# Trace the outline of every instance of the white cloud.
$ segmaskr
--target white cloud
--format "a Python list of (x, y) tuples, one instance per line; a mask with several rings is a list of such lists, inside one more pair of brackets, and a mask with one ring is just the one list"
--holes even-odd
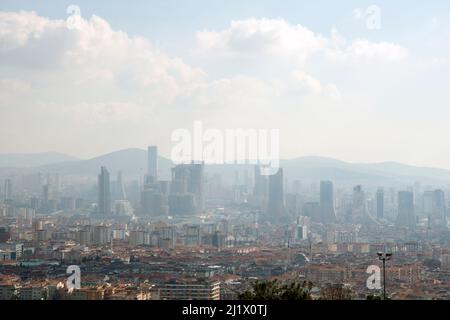
[[(58, 150), (74, 153), (92, 150), (105, 151), (120, 147), (117, 143), (146, 140), (161, 133), (161, 128), (175, 113), (174, 101), (194, 84), (204, 81), (205, 73), (200, 69), (190, 66), (179, 58), (174, 58), (156, 49), (150, 41), (142, 37), (132, 37), (121, 31), (113, 30), (107, 21), (97, 16), (82, 20), (76, 29), (68, 29), (66, 21), (49, 19), (32, 12), (0, 12), (0, 143), (5, 151), (33, 151)], [(104, 142), (104, 146), (94, 145), (97, 139)], [(15, 139), (6, 138), (15, 135)], [(79, 150), (67, 150), (73, 147)]]
[(293, 72), (293, 79), (295, 83), (300, 89), (305, 90), (309, 93), (318, 94), (322, 91), (322, 86), (320, 82), (320, 81), (303, 71), (299, 70)]
[(31, 12), (10, 13), (3, 11), (0, 15), (0, 67), (13, 65), (25, 71), (29, 70), (30, 64), (33, 68), (33, 74), (39, 71), (42, 77), (44, 72), (48, 76), (40, 81), (45, 81), (57, 74), (57, 81), (65, 80), (67, 84), (79, 86), (85, 84), (89, 86), (98, 81), (109, 84), (112, 88), (119, 86), (133, 87), (145, 91), (152, 91), (156, 96), (160, 92), (165, 92), (160, 98), (176, 95), (180, 87), (203, 77), (203, 72), (188, 65), (179, 59), (170, 57), (156, 50), (149, 41), (140, 37), (130, 37), (122, 31), (116, 31), (111, 28), (107, 21), (97, 16), (93, 16), (88, 20), (82, 20), (77, 29), (68, 29), (65, 21), (48, 19)]
[(148, 118), (152, 115), (145, 111), (145, 106), (138, 105), (132, 102), (116, 101), (108, 101), (110, 102), (88, 103), (81, 103), (74, 105), (67, 106), (64, 110), (67, 116), (73, 119), (79, 123), (90, 125), (100, 125), (109, 124), (126, 123), (130, 125), (140, 123), (144, 118)]
[[(123, 31), (113, 30), (106, 20), (96, 16), (82, 20), (79, 29), (69, 30), (63, 20), (48, 19), (29, 12), (9, 13), (1, 12), (0, 17), (0, 144), (6, 152), (26, 152), (54, 150), (83, 155), (93, 155), (132, 145), (141, 146), (151, 142), (160, 144), (164, 153), (169, 154), (171, 129), (189, 127), (194, 120), (202, 120), (210, 126), (217, 127), (280, 128), (286, 155), (291, 156), (308, 153), (328, 152), (331, 144), (338, 150), (350, 150), (349, 145), (364, 145), (367, 137), (367, 125), (372, 119), (365, 110), (374, 111), (378, 106), (370, 87), (364, 81), (372, 62), (387, 63), (398, 62), (408, 54), (406, 49), (397, 44), (384, 42), (378, 43), (363, 39), (347, 40), (334, 29), (329, 36), (322, 36), (300, 25), (293, 25), (281, 19), (251, 19), (232, 22), (228, 29), (216, 31), (202, 31), (197, 34), (199, 52), (209, 53), (198, 60), (212, 60), (214, 67), (206, 72), (178, 58), (157, 50), (149, 40), (141, 37), (132, 37)], [(348, 77), (348, 62), (359, 69)], [(383, 85), (383, 80), (371, 76), (369, 80)], [(397, 81), (389, 66), (389, 76)], [(361, 138), (355, 137), (354, 132), (362, 132)], [(362, 89), (355, 93), (350, 91), (356, 87)], [(385, 135), (394, 133), (386, 129)], [(354, 74), (362, 75), (355, 80)]]
[(264, 55), (275, 56), (279, 58), (291, 58), (298, 62), (303, 63), (313, 54), (323, 49), (326, 44), (326, 39), (320, 35), (316, 34), (305, 27), (301, 25), (291, 25), (282, 19), (248, 19), (246, 20), (232, 21), (228, 29), (221, 31), (202, 31), (197, 33), (197, 38), (200, 49), (206, 52), (212, 52), (224, 55), (242, 55), (247, 56)]
[(62, 21), (51, 20), (40, 17), (33, 12), (26, 12), (0, 12), (0, 50), (3, 52), (25, 47), (35, 40), (39, 41), (43, 39), (50, 33), (54, 32), (64, 26)]
[(290, 80), (288, 85), (292, 91), (295, 91), (301, 94), (326, 97), (327, 98), (336, 99), (336, 100), (341, 98), (341, 94), (339, 90), (336, 85), (332, 84), (324, 84), (319, 80), (311, 75), (302, 70), (296, 70), (292, 72)]
[(365, 39), (355, 39), (350, 45), (344, 46), (338, 46), (331, 49), (327, 49), (327, 57), (334, 62), (347, 62), (351, 63), (370, 62), (391, 62), (400, 61), (406, 58), (408, 54), (407, 49), (397, 44), (386, 42), (373, 43)]
[(198, 31), (197, 38), (199, 49), (204, 52), (221, 56), (225, 55), (237, 57), (264, 56), (280, 60), (290, 58), (303, 64), (307, 59), (325, 53), (332, 62), (363, 62), (367, 61), (388, 62), (397, 61), (403, 59), (407, 56), (407, 49), (398, 44), (387, 42), (372, 42), (366, 39), (356, 39), (348, 43), (333, 27), (330, 37), (325, 37), (312, 31), (301, 25), (293, 25), (282, 19), (249, 19), (231, 22), (230, 28), (220, 31)]

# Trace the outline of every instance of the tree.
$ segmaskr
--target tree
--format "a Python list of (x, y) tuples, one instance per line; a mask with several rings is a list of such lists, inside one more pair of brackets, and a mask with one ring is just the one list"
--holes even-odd
[(353, 293), (351, 289), (347, 287), (342, 284), (327, 284), (326, 286), (321, 289), (321, 294), (320, 299), (323, 300), (351, 300), (353, 297)]
[(251, 284), (251, 289), (244, 292), (239, 295), (239, 299), (246, 300), (311, 300), (310, 292), (312, 287), (311, 283), (305, 281), (301, 283), (295, 282), (290, 282), (292, 283), (281, 285), (276, 279), (271, 281), (257, 281)]
[(313, 283), (304, 281), (303, 283), (292, 282), (292, 283), (288, 285), (284, 285), (283, 288), (281, 295), (281, 299), (284, 300), (311, 300), (311, 297), (310, 292), (312, 288), (312, 284)]

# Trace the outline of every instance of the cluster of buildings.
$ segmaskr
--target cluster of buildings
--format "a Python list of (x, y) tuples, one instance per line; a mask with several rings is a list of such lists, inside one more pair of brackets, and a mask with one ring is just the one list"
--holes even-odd
[[(140, 202), (136, 209), (138, 215), (151, 216), (184, 215), (191, 215), (205, 211), (204, 171), (204, 163), (179, 164), (172, 169), (172, 176), (170, 181), (162, 180), (158, 179), (158, 150), (156, 146), (148, 146), (148, 173), (145, 177), (145, 181), (140, 194)], [(120, 214), (119, 210), (112, 210), (111, 205), (111, 188), (110, 175), (106, 167), (101, 167), (101, 171), (98, 177), (98, 201), (97, 214), (105, 216)], [(126, 199), (121, 173), (119, 172), (115, 188), (119, 190), (119, 204), (127, 200)]]
[[(290, 186), (281, 167), (275, 175), (265, 175), (261, 166), (246, 166), (244, 174), (236, 172), (233, 183), (227, 186), (217, 173), (209, 174), (204, 163), (179, 164), (171, 168), (171, 179), (163, 180), (159, 171), (157, 146), (149, 146), (147, 172), (141, 183), (128, 182), (123, 172), (118, 171), (116, 180), (111, 182), (109, 168), (101, 167), (95, 183), (82, 176), (63, 183), (59, 174), (24, 175), (21, 189), (15, 190), (13, 178), (4, 179), (0, 209), (0, 299), (88, 299), (234, 299), (256, 279), (311, 280), (318, 291), (329, 283), (344, 283), (353, 289), (356, 297), (361, 299), (372, 292), (366, 287), (367, 266), (379, 263), (376, 252), (390, 252), (394, 255), (387, 268), (391, 297), (396, 298), (415, 298), (448, 299), (450, 284), (450, 233), (448, 227), (449, 205), (444, 190), (426, 186), (423, 191), (418, 183), (401, 191), (391, 188), (354, 186), (350, 188), (335, 187), (332, 181), (321, 181), (308, 186), (295, 179)], [(81, 268), (81, 289), (68, 290), (66, 268), (74, 264)]]

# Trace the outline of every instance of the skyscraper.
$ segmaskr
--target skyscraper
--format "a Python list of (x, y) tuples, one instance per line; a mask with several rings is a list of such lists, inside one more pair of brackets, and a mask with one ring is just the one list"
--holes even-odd
[(160, 215), (167, 215), (168, 211), (168, 201), (167, 196), (162, 193), (157, 189), (146, 188), (142, 191), (141, 196), (141, 210), (143, 215), (159, 216)]
[(188, 191), (193, 193), (195, 197), (197, 211), (201, 212), (205, 209), (204, 186), (204, 163), (200, 164), (190, 164), (190, 178), (188, 181)]
[(269, 188), (268, 205), (267, 212), (270, 218), (274, 218), (279, 217), (283, 215), (285, 211), (284, 202), (284, 192), (283, 173), (283, 169), (280, 167), (277, 173), (269, 176)]
[(445, 192), (439, 189), (435, 189), (437, 190), (432, 191), (432, 195), (431, 210), (430, 214), (427, 216), (429, 220), (429, 225), (435, 227), (446, 226), (447, 223), (446, 210), (447, 212), (445, 196)]
[(50, 191), (55, 196), (59, 194), (60, 190), (61, 183), (60, 179), (60, 175), (57, 173), (54, 174), (48, 173), (47, 174), (46, 180), (48, 185), (49, 185)]
[(428, 190), (424, 192), (422, 196), (422, 212), (425, 217), (429, 219), (432, 217), (433, 213), (434, 191)]
[(4, 200), (12, 200), (12, 180), (10, 179), (5, 179), (4, 184)]
[(384, 216), (384, 192), (383, 188), (378, 188), (377, 192), (376, 193), (376, 206), (377, 218), (383, 218)]
[(117, 175), (117, 179), (115, 189), (115, 199), (118, 200), (126, 200), (126, 195), (122, 177), (122, 173), (120, 170)]
[(261, 170), (259, 165), (255, 165), (254, 170), (254, 187), (253, 192), (254, 196), (259, 196), (263, 194), (263, 189), (262, 184), (263, 186), (262, 179), (264, 177), (266, 176), (261, 175)]
[(269, 184), (268, 182), (269, 180), (267, 175), (262, 175), (261, 172), (261, 168), (258, 164), (254, 168), (254, 184), (253, 195), (255, 204), (262, 210), (266, 210), (267, 205), (268, 193)]
[(354, 223), (359, 223), (363, 225), (379, 225), (379, 223), (369, 211), (368, 205), (365, 193), (361, 185), (358, 185), (353, 188), (352, 204), (351, 217), (351, 221)]
[(168, 211), (168, 197), (169, 189), (167, 181), (153, 181), (145, 184), (144, 189), (141, 193), (141, 213), (144, 215), (151, 215), (155, 216), (162, 215), (167, 215)]
[(407, 191), (398, 191), (398, 208), (397, 225), (412, 228), (416, 227), (415, 226), (414, 202), (414, 197), (413, 192)]
[(110, 181), (110, 176), (108, 171), (106, 167), (102, 166), (101, 168), (101, 172), (98, 176), (98, 213), (105, 215), (109, 215), (111, 212), (111, 204)]
[(49, 184), (45, 184), (42, 188), (43, 190), (42, 194), (45, 205), (48, 205), (49, 200), (53, 199), (52, 198), (50, 186)]
[(320, 211), (320, 206), (318, 202), (307, 202), (303, 205), (302, 212), (303, 210), (303, 215), (308, 217), (312, 220), (311, 221), (317, 222), (321, 222)]
[(190, 198), (193, 196), (195, 212), (203, 212), (205, 207), (204, 188), (204, 163), (192, 163), (190, 164), (181, 164), (172, 169), (171, 194), (169, 200), (169, 204), (171, 207), (170, 211), (174, 213), (174, 208), (178, 206), (177, 204), (187, 202), (186, 207), (191, 207), (191, 202)]
[(150, 179), (157, 180), (158, 178), (158, 151), (157, 146), (149, 146), (148, 149), (148, 175)]
[(333, 183), (330, 181), (320, 181), (320, 205), (321, 221), (324, 223), (333, 223), (337, 222), (334, 204)]

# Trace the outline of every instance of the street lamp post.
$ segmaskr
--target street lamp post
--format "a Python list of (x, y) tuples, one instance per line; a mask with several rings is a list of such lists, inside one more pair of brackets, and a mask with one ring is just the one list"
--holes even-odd
[(385, 265), (386, 261), (391, 259), (393, 253), (377, 252), (377, 254), (379, 258), (379, 260), (383, 262), (383, 299), (386, 300), (386, 276)]

